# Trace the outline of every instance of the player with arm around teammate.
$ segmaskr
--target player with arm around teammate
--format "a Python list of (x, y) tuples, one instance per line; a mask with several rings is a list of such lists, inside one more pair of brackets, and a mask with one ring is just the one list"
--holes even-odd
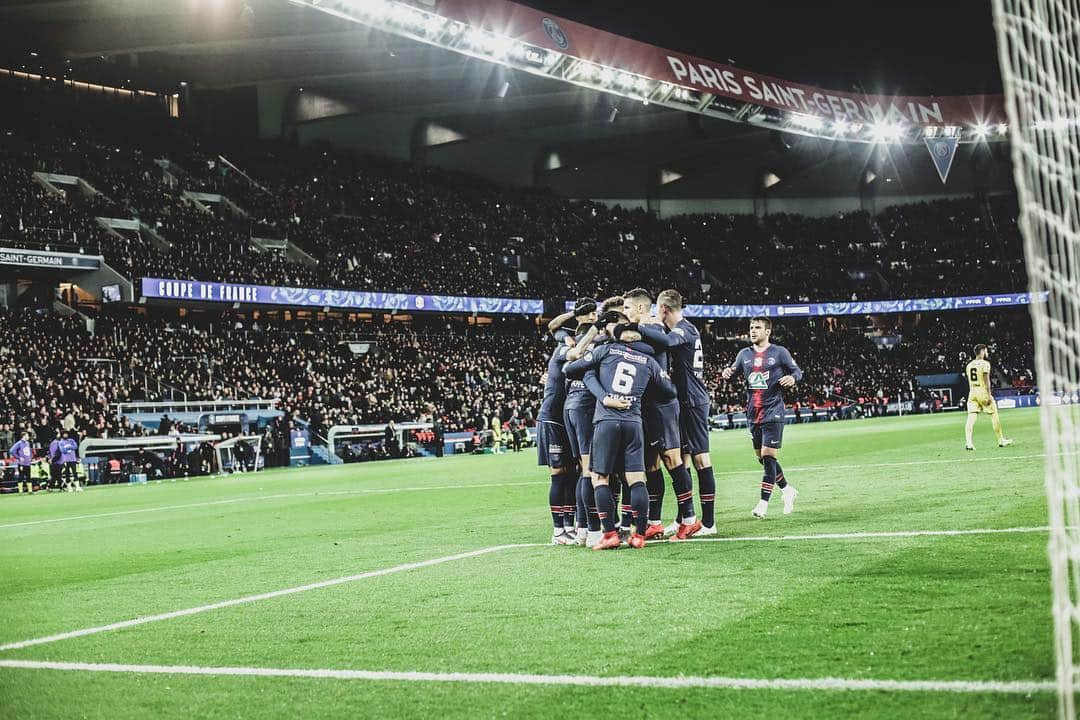
[(537, 444), (538, 464), (550, 467), (549, 505), (553, 524), (552, 545), (570, 545), (575, 542), (574, 521), (575, 487), (577, 476), (576, 463), (571, 453), (564, 423), (564, 406), (566, 395), (566, 386), (563, 368), (570, 345), (560, 341), (549, 358), (544, 378), (543, 397), (537, 421)]
[[(577, 504), (575, 541), (579, 545), (587, 545), (590, 532), (595, 543), (599, 536), (599, 527), (595, 518), (590, 514), (588, 509), (592, 503), (592, 487), (589, 475), (589, 460), (592, 436), (592, 421), (596, 400), (586, 385), (584, 379), (567, 379), (566, 399), (564, 403), (563, 416), (570, 454), (576, 459), (580, 470), (576, 485), (575, 497)], [(574, 348), (581, 348), (587, 345), (585, 338), (597, 320), (597, 302), (591, 298), (581, 298), (576, 301), (572, 314), (577, 323)]]
[[(650, 493), (650, 525), (647, 537), (665, 534), (660, 515), (664, 491), (660, 463), (668, 470), (678, 503), (678, 518), (667, 534), (682, 540), (697, 534), (716, 534), (713, 514), (715, 487), (708, 452), (708, 422), (709, 398), (701, 379), (702, 355), (697, 329), (682, 317), (682, 297), (674, 290), (663, 291), (659, 298), (661, 312), (667, 306), (677, 306), (677, 319), (672, 316), (672, 327), (667, 327), (662, 317), (652, 317), (652, 297), (642, 288), (626, 293), (626, 315), (638, 324), (643, 341), (653, 348), (657, 362), (669, 375), (678, 392), (678, 398), (660, 401), (648, 396), (644, 410), (647, 447), (646, 483)], [(697, 463), (703, 514), (701, 521), (696, 517), (693, 500), (692, 481), (688, 467), (692, 460)], [(693, 442), (689, 442), (682, 419), (684, 413), (697, 418), (699, 411), (704, 425), (704, 440), (695, 432)], [(690, 387), (685, 365), (693, 365), (694, 358), (701, 367), (694, 378), (704, 397), (703, 407)]]
[(649, 498), (645, 487), (644, 436), (641, 414), (641, 398), (650, 387), (659, 399), (676, 398), (676, 389), (653, 358), (632, 348), (622, 335), (623, 330), (633, 328), (623, 314), (607, 326), (614, 341), (587, 351), (580, 360), (567, 363), (564, 370), (569, 378), (582, 377), (590, 370), (595, 370), (602, 390), (612, 402), (598, 402), (595, 410), (591, 460), (595, 498), (604, 533), (594, 549), (599, 550), (618, 548), (621, 543), (614, 518), (608, 510), (613, 502), (608, 480), (621, 459), (635, 514), (635, 531), (628, 542), (632, 548), (644, 548), (648, 518)]
[(768, 318), (760, 316), (751, 319), (749, 329), (751, 346), (740, 351), (732, 364), (722, 370), (722, 376), (726, 381), (736, 372), (741, 372), (746, 379), (748, 396), (746, 414), (755, 453), (764, 469), (760, 498), (752, 513), (758, 519), (766, 517), (768, 505), (774, 486), (779, 486), (784, 497), (784, 514), (791, 514), (798, 491), (786, 481), (778, 460), (778, 453), (781, 448), (785, 418), (783, 390), (794, 387), (803, 374), (786, 348), (769, 343), (773, 323)]

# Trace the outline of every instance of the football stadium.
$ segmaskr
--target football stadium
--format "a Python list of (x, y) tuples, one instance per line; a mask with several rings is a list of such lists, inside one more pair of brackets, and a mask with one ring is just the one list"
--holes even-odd
[(477, 0), (15, 0), (0, 5), (0, 713), (5, 718), (549, 717), (1075, 718), (1080, 612), (1080, 13), (1076, 0), (716, 4)]

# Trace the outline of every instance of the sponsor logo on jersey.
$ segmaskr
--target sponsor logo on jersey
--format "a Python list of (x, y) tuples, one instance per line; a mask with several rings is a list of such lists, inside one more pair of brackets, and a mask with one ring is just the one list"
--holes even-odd
[(747, 379), (749, 389), (760, 390), (768, 389), (768, 380), (770, 373), (769, 371), (758, 371), (750, 373)]
[(754, 367), (761, 367), (763, 363), (763, 359), (760, 357), (755, 357), (753, 361)]
[(627, 360), (639, 364), (643, 364), (647, 363), (648, 359), (646, 356), (627, 351), (621, 350), (617, 348), (613, 348), (609, 353), (622, 357)]

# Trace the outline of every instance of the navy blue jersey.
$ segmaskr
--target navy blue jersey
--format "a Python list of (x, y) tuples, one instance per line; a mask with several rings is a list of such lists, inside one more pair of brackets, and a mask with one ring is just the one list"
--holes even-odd
[(561, 343), (553, 352), (549, 359), (547, 367), (547, 376), (544, 388), (544, 393), (538, 419), (542, 421), (554, 422), (562, 424), (563, 420), (563, 412), (566, 395), (565, 377), (563, 373), (563, 367), (569, 347)]
[(802, 379), (803, 374), (786, 348), (778, 345), (770, 345), (763, 350), (757, 352), (754, 347), (743, 348), (738, 354), (731, 368), (742, 372), (747, 382), (748, 399), (746, 412), (748, 423), (784, 422), (785, 408), (780, 379), (786, 375), (791, 375), (798, 381)]
[(564, 369), (568, 377), (574, 378), (583, 377), (588, 370), (596, 370), (600, 384), (605, 394), (630, 400), (630, 408), (623, 410), (605, 407), (602, 402), (597, 402), (594, 417), (594, 422), (606, 419), (621, 420), (631, 418), (641, 420), (641, 398), (650, 387), (658, 399), (663, 400), (676, 397), (676, 390), (664, 372), (652, 357), (633, 349), (630, 345), (618, 341), (599, 346), (587, 352), (581, 359), (565, 364)]
[[(594, 411), (596, 398), (586, 385), (582, 379), (577, 379), (573, 380), (567, 379), (567, 387), (564, 405), (564, 410), (581, 410), (590, 413)], [(576, 341), (580, 343), (585, 335), (584, 333), (576, 337)]]
[(675, 327), (669, 330), (663, 325), (643, 324), (640, 328), (644, 340), (659, 349), (666, 349), (669, 372), (672, 381), (677, 388), (679, 401), (683, 404), (693, 407), (710, 407), (710, 397), (704, 381), (704, 364), (702, 343), (698, 329), (689, 320), (683, 319), (678, 322)]

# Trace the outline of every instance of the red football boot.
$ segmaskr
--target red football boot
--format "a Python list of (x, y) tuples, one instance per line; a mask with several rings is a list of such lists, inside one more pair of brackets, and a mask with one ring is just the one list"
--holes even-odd
[(618, 531), (605, 532), (593, 549), (594, 550), (599, 550), (616, 549), (620, 547), (621, 543)]
[(646, 545), (646, 536), (641, 535), (637, 533), (633, 533), (629, 540), (629, 545), (631, 548), (640, 549), (644, 548)]
[(685, 540), (691, 537), (699, 531), (702, 527), (702, 522), (698, 519), (692, 524), (680, 524), (678, 531), (671, 539), (677, 541)]
[(644, 535), (644, 539), (649, 540), (658, 537), (662, 537), (664, 533), (664, 526), (661, 524), (651, 524), (650, 522)]

